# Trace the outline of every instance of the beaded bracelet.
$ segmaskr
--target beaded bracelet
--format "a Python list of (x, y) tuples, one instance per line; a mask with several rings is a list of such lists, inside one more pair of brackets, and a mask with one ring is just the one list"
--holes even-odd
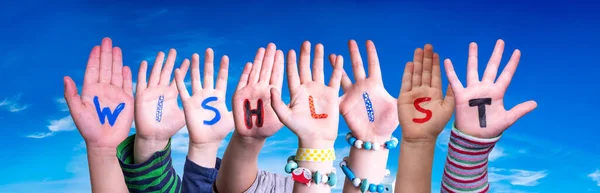
[[(362, 193), (367, 192), (367, 191), (372, 192), (383, 193), (384, 191), (388, 191), (388, 189), (382, 184), (369, 184), (367, 179), (362, 179), (362, 180), (355, 176), (355, 174), (350, 169), (347, 165), (347, 161), (346, 161), (348, 157), (345, 157), (341, 163), (340, 161), (340, 166), (343, 172), (346, 176), (352, 183), (353, 186), (359, 188)], [(387, 168), (386, 171), (385, 177), (389, 176), (390, 172)]]
[(314, 172), (314, 175), (308, 168), (299, 167), (295, 160), (295, 156), (291, 155), (287, 160), (287, 164), (285, 166), (285, 173), (292, 173), (292, 179), (297, 182), (310, 186), (313, 181), (317, 184), (321, 183), (329, 185), (331, 187), (335, 187), (337, 180), (336, 171), (334, 167), (329, 174), (322, 174), (318, 171)]
[(357, 138), (352, 135), (352, 132), (348, 132), (346, 136), (346, 139), (349, 144), (359, 149), (363, 148), (366, 150), (372, 150), (376, 151), (380, 149), (381, 148), (388, 149), (392, 149), (397, 147), (399, 142), (397, 138), (393, 136), (392, 136), (390, 140), (385, 142), (385, 143), (380, 145), (376, 142), (363, 142), (362, 140), (356, 139)]

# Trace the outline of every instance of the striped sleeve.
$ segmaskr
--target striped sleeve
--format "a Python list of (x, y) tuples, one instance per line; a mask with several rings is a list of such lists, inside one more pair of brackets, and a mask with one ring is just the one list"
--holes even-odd
[(454, 127), (453, 127), (450, 138), (448, 148), (448, 153), (442, 180), (442, 193), (483, 193), (489, 191), (488, 174), (487, 175), (488, 163), (488, 157), (496, 143), (500, 138), (500, 136), (489, 139), (483, 139), (470, 136), (463, 133)]
[(125, 178), (126, 185), (131, 193), (148, 193), (152, 192), (169, 193), (181, 193), (181, 181), (179, 177), (172, 166), (171, 152), (170, 150), (171, 140), (163, 150), (154, 153), (154, 155), (148, 160), (140, 164), (134, 164), (133, 155), (135, 134), (125, 139), (117, 148), (117, 156)]

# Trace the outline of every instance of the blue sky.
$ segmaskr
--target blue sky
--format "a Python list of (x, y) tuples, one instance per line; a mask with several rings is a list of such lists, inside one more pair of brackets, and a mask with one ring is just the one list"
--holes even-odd
[[(598, 118), (600, 87), (595, 79), (600, 69), (596, 58), (599, 44), (600, 17), (593, 3), (579, 1), (571, 3), (552, 1), (526, 3), (513, 1), (485, 1), (472, 1), (401, 3), (355, 1), (299, 2), (294, 1), (246, 4), (237, 2), (207, 3), (152, 1), (125, 3), (114, 1), (81, 1), (47, 2), (22, 0), (15, 2), (4, 2), (0, 9), (0, 40), (4, 48), (0, 55), (0, 121), (3, 133), (0, 137), (5, 155), (12, 158), (0, 160), (0, 192), (89, 192), (89, 180), (83, 141), (73, 124), (63, 100), (62, 76), (69, 75), (81, 86), (89, 50), (106, 36), (123, 49), (125, 63), (136, 73), (142, 59), (153, 61), (156, 52), (175, 48), (179, 51), (178, 63), (195, 52), (201, 53), (208, 47), (212, 47), (217, 55), (227, 54), (230, 58), (230, 98), (244, 63), (252, 60), (257, 48), (273, 42), (282, 50), (298, 49), (304, 39), (324, 43), (326, 53), (338, 53), (348, 57), (347, 40), (356, 38), (364, 52), (364, 40), (373, 39), (378, 49), (385, 86), (394, 97), (398, 95), (403, 65), (411, 59), (415, 48), (431, 43), (442, 58), (452, 58), (459, 77), (464, 81), (468, 44), (473, 41), (479, 43), (480, 63), (485, 65), (497, 38), (503, 38), (506, 43), (503, 66), (515, 48), (522, 50), (521, 63), (505, 97), (507, 108), (529, 99), (538, 101), (538, 108), (510, 128), (492, 153), (490, 167), (491, 192), (600, 192), (600, 147), (597, 142), (600, 127), (589, 122)], [(296, 143), (296, 138), (289, 130), (283, 129), (267, 142), (260, 156), (262, 169), (282, 173), (285, 158), (297, 147), (278, 145)], [(439, 136), (433, 168), (432, 189), (438, 193), (447, 145), (448, 129)], [(187, 136), (185, 128), (174, 137), (174, 164), (180, 175), (187, 150)], [(348, 153), (349, 148), (340, 136), (335, 146), (339, 159)], [(388, 167), (394, 173), (397, 167), (398, 148), (391, 151)], [(348, 130), (342, 118), (339, 132), (344, 135)], [(345, 69), (351, 73), (350, 65), (346, 62)], [(400, 128), (393, 134), (400, 138)], [(328, 65), (325, 73), (331, 73)]]

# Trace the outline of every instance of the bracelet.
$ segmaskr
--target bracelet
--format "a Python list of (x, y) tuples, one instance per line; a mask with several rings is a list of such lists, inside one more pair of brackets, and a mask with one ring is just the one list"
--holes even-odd
[(299, 148), (296, 153), (295, 160), (300, 161), (321, 162), (329, 161), (333, 161), (336, 159), (335, 154), (335, 152), (333, 148), (327, 149), (311, 149)]
[(388, 149), (392, 149), (397, 147), (399, 142), (397, 138), (393, 136), (387, 141), (383, 144), (380, 145), (376, 142), (363, 142), (362, 140), (356, 139), (357, 138), (352, 135), (352, 132), (348, 132), (346, 136), (346, 139), (349, 144), (359, 149), (363, 148), (366, 150), (372, 150), (376, 151), (380, 149), (381, 148)]
[[(367, 191), (372, 192), (383, 193), (384, 191), (388, 191), (388, 190), (384, 185), (380, 184), (369, 184), (367, 179), (362, 179), (362, 180), (355, 176), (355, 174), (350, 169), (347, 165), (347, 161), (346, 161), (348, 157), (345, 157), (341, 163), (340, 161), (340, 166), (343, 172), (346, 176), (352, 183), (353, 186), (359, 188), (362, 193), (367, 192)], [(389, 176), (390, 172), (387, 168), (386, 171), (385, 177)]]
[(299, 167), (295, 160), (295, 156), (291, 155), (287, 160), (287, 164), (285, 166), (285, 173), (292, 173), (292, 179), (296, 182), (304, 184), (310, 186), (312, 181), (316, 184), (322, 183), (328, 185), (331, 187), (335, 187), (337, 180), (336, 169), (332, 167), (332, 171), (328, 174), (322, 174), (318, 171), (314, 172), (314, 175), (308, 168)]

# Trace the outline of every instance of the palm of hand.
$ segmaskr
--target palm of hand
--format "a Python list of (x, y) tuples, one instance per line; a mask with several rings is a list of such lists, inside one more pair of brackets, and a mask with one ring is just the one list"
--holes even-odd
[[(283, 127), (283, 124), (280, 122), (271, 105), (270, 92), (271, 85), (256, 84), (254, 85), (249, 85), (236, 91), (233, 97), (233, 112), (236, 131), (243, 136), (259, 138), (266, 138), (274, 135), (277, 131)], [(257, 126), (259, 116), (255, 115), (251, 116), (252, 127), (248, 128), (246, 124), (244, 104), (245, 99), (250, 102), (250, 110), (257, 109), (258, 100), (262, 100), (263, 119), (263, 123), (261, 127)]]
[[(339, 119), (339, 108), (337, 94), (338, 91), (321, 83), (314, 82), (310, 82), (301, 85), (297, 88), (295, 88), (295, 93), (290, 103), (291, 113), (288, 119), (290, 129), (301, 139), (319, 139), (333, 141), (337, 138), (337, 130)], [(313, 101), (311, 106), (310, 101), (311, 96)], [(313, 110), (310, 109), (312, 105)], [(318, 127), (313, 126), (318, 125)]]
[[(435, 139), (443, 129), (446, 124), (451, 117), (451, 113), (446, 113), (453, 110), (442, 105), (443, 101), (442, 91), (439, 89), (431, 87), (413, 87), (411, 91), (407, 92), (401, 93), (398, 100), (399, 119), (403, 134), (403, 138), (410, 140), (411, 139), (417, 140), (420, 139)], [(425, 119), (426, 121), (427, 114), (418, 110), (415, 107), (415, 100), (429, 96), (430, 101), (419, 103), (418, 106), (431, 112), (430, 119), (423, 123), (417, 123), (412, 119)]]
[[(227, 136), (227, 135), (234, 126), (232, 114), (228, 110), (224, 98), (225, 98), (225, 94), (219, 91), (210, 91), (204, 90), (200, 93), (195, 94), (183, 103), (188, 129), (190, 134), (190, 138), (193, 143), (210, 143), (212, 142), (217, 143)], [(220, 114), (220, 119), (213, 125), (208, 125), (203, 122), (212, 120), (217, 115), (213, 112), (202, 107), (203, 101), (210, 97), (217, 97), (219, 100), (206, 104), (217, 109)]]
[[(150, 137), (154, 137), (160, 140), (167, 140), (185, 125), (185, 119), (183, 111), (179, 107), (177, 102), (178, 94), (176, 87), (172, 86), (165, 86), (159, 85), (159, 86), (147, 88), (137, 94), (135, 110), (137, 134), (141, 136)], [(161, 95), (163, 98), (162, 111), (160, 114), (158, 108)]]
[[(125, 92), (122, 89), (106, 83), (96, 83), (84, 86), (81, 97), (82, 99), (82, 108), (77, 112), (73, 112), (72, 114), (75, 124), (88, 144), (89, 145), (94, 145), (98, 147), (106, 147), (115, 148), (121, 141), (127, 137), (133, 120), (133, 98)], [(114, 113), (116, 107), (121, 103), (125, 103), (123, 110), (119, 113), (113, 127), (109, 124), (105, 117), (99, 117), (94, 102), (94, 97), (98, 96), (100, 111), (108, 106), (112, 113)], [(100, 123), (99, 119), (105, 119), (104, 125)]]
[[(340, 112), (345, 119), (349, 127), (352, 131), (354, 135), (361, 139), (369, 139), (375, 137), (388, 138), (396, 128), (398, 124), (396, 103), (396, 99), (387, 92), (383, 86), (371, 81), (371, 79), (367, 79), (364, 81), (359, 81), (350, 88), (346, 92), (342, 98), (340, 105)], [(367, 112), (365, 101), (364, 93), (367, 93), (373, 110), (374, 117), (373, 122), (370, 121)]]
[[(462, 92), (456, 94), (456, 126), (462, 131), (476, 137), (487, 138), (497, 137), (504, 129), (509, 127), (512, 123), (508, 121), (507, 116), (508, 114), (503, 105), (503, 97), (500, 88), (494, 88), (494, 85), (493, 85), (481, 83), (465, 88)], [(491, 105), (485, 105), (485, 117), (486, 125), (483, 129), (480, 124), (478, 106), (470, 106), (469, 101), (473, 99), (481, 99), (484, 98), (491, 98)]]

